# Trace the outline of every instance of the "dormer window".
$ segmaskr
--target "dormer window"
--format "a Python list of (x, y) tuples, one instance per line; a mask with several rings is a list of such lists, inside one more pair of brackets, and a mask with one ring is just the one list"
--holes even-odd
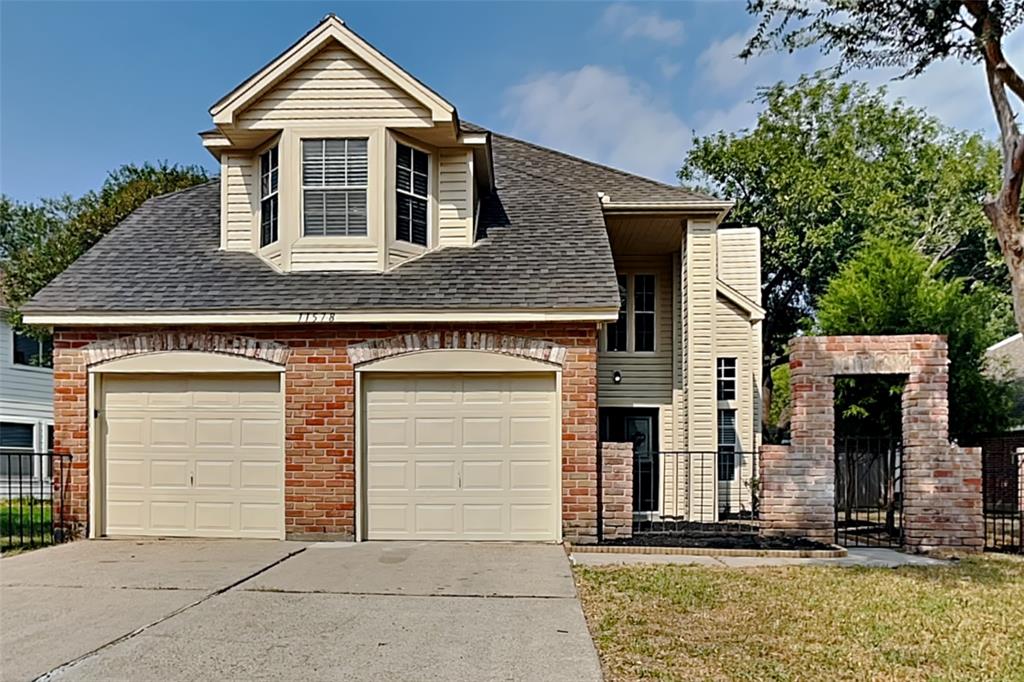
[(302, 146), (303, 236), (367, 236), (368, 139), (364, 138), (341, 138), (337, 139), (304, 139)]
[(264, 247), (278, 240), (278, 181), (279, 172), (278, 165), (278, 147), (274, 146), (260, 155), (260, 246)]
[(426, 247), (428, 243), (429, 155), (423, 151), (398, 143), (396, 150), (396, 239)]

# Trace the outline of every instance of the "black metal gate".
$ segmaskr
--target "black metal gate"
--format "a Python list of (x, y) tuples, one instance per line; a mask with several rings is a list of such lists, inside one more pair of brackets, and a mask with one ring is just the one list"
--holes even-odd
[(986, 550), (1005, 552), (1024, 552), (1024, 484), (1020, 475), (1021, 455), (1018, 450), (1024, 449), (1024, 434), (1007, 434), (1000, 436), (992, 436), (982, 439), (982, 484)]
[(885, 437), (842, 437), (835, 440), (835, 542), (841, 546), (878, 547), (899, 547), (903, 542), (902, 515), (902, 445), (897, 439)]

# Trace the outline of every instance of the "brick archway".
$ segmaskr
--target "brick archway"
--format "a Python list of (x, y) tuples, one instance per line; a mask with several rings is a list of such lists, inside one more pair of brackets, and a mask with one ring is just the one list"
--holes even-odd
[(907, 376), (902, 396), (903, 462), (903, 525), (905, 546), (918, 551), (945, 548), (979, 551), (984, 545), (981, 487), (981, 449), (960, 447), (948, 441), (948, 347), (944, 337), (933, 335), (883, 336), (797, 337), (790, 341), (791, 439), (790, 446), (765, 446), (762, 461), (762, 528), (768, 534), (799, 535), (831, 543), (834, 536), (835, 482), (834, 457), (834, 378), (841, 375), (894, 374)]
[(543, 339), (505, 334), (468, 331), (448, 331), (441, 332), (411, 333), (357, 343), (348, 345), (348, 354), (354, 365), (419, 351), (452, 349), (485, 351), (547, 362), (559, 366), (563, 365), (566, 355), (566, 347)]
[(290, 350), (286, 345), (272, 341), (228, 334), (197, 332), (153, 332), (124, 336), (113, 339), (95, 341), (83, 347), (87, 367), (131, 355), (173, 351), (195, 351), (231, 355), (264, 361), (283, 366), (287, 360)]

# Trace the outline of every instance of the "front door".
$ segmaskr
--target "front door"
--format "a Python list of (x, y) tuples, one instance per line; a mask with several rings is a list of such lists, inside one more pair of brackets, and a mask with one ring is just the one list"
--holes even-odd
[(601, 411), (601, 441), (606, 442), (623, 442), (632, 443), (634, 448), (633, 495), (633, 512), (656, 512), (659, 508), (659, 468), (657, 464), (657, 454), (656, 411), (616, 408), (607, 408)]

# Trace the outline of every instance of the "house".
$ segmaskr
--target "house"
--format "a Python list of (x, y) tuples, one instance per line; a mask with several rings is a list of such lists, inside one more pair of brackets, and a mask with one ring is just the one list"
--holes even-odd
[(990, 377), (1011, 382), (1016, 386), (1015, 394), (1016, 402), (1012, 415), (1012, 425), (1011, 430), (1016, 431), (1024, 430), (1024, 337), (1020, 332), (999, 341), (986, 349), (985, 354), (985, 365), (984, 372)]
[(215, 104), (202, 143), (221, 163), (220, 180), (150, 200), (33, 299), (25, 308), (27, 321), (54, 328), (57, 450), (75, 456), (67, 511), (89, 534), (386, 539), (596, 540), (598, 532), (599, 440), (636, 442), (633, 503), (636, 514), (708, 520), (750, 505), (751, 452), (758, 447), (760, 365), (759, 236), (757, 229), (721, 227), (732, 203), (633, 175), (483, 129), (461, 120), (454, 105), (387, 58), (332, 14)]
[(34, 457), (28, 453), (40, 453), (50, 451), (53, 445), (53, 393), (52, 340), (15, 331), (6, 319), (7, 305), (0, 299), (0, 498), (20, 497), (30, 491), (37, 496), (49, 488), (38, 483), (47, 480), (49, 470), (48, 463), (44, 457)]

